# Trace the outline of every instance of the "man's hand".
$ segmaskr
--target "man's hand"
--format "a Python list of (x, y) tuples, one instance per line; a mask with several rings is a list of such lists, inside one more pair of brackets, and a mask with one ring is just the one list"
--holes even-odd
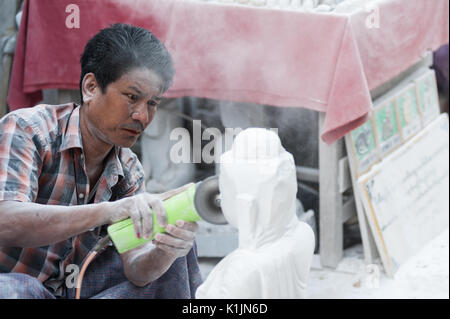
[(195, 233), (198, 229), (198, 224), (194, 222), (189, 222), (178, 220), (175, 225), (167, 225), (165, 229), (167, 233), (160, 233), (156, 235), (153, 241), (155, 247), (163, 251), (168, 255), (175, 258), (186, 256), (192, 247), (194, 242), (195, 237)]
[[(186, 256), (189, 252), (193, 245), (195, 233), (198, 229), (198, 224), (184, 221), (178, 220), (175, 225), (168, 225), (164, 209), (161, 202), (166, 199), (179, 193), (185, 190), (193, 184), (189, 184), (180, 188), (157, 195), (148, 194), (148, 193), (130, 197), (130, 201), (126, 203), (119, 203), (127, 213), (122, 213), (118, 220), (128, 217), (129, 211), (139, 209), (139, 216), (144, 215), (150, 222), (144, 221), (137, 225), (150, 232), (145, 235), (150, 236), (152, 227), (151, 220), (151, 211), (147, 207), (152, 207), (155, 212), (157, 221), (160, 226), (165, 228), (167, 233), (160, 233), (156, 235), (153, 241), (124, 253), (120, 255), (123, 262), (125, 275), (131, 282), (138, 286), (144, 286), (158, 278), (166, 272), (175, 260), (179, 257)], [(135, 213), (133, 221), (141, 218)], [(161, 210), (154, 208), (161, 204)]]
[(162, 276), (170, 267), (176, 259), (187, 255), (192, 247), (194, 242), (194, 235), (198, 228), (198, 224), (179, 220), (176, 226), (167, 224), (166, 229), (167, 233), (160, 233), (156, 235), (154, 240), (134, 249), (128, 251), (120, 255), (124, 266), (124, 272), (129, 281), (136, 285), (141, 287), (146, 285)]
[(121, 199), (113, 203), (109, 220), (109, 223), (114, 223), (129, 217), (132, 219), (136, 236), (140, 238), (150, 239), (153, 231), (153, 212), (155, 215), (156, 220), (160, 227), (165, 228), (167, 227), (167, 217), (165, 209), (162, 201), (188, 189), (193, 184), (191, 183), (183, 186), (182, 187), (159, 194), (142, 193), (134, 196)]
[(143, 237), (143, 238), (148, 239), (152, 236), (153, 226), (153, 212), (160, 227), (165, 227), (167, 224), (167, 219), (165, 210), (162, 201), (158, 195), (147, 193), (142, 193), (131, 197), (124, 198), (114, 202), (114, 207), (111, 211), (110, 219), (109, 223), (114, 223), (129, 217), (132, 219), (136, 236), (139, 238)]

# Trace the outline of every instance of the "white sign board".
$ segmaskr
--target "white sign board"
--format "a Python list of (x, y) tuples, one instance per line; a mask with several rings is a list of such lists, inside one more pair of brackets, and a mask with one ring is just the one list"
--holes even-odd
[(385, 269), (388, 275), (393, 276), (398, 267), (410, 257), (417, 253), (425, 244), (449, 227), (449, 122), (447, 114), (442, 114), (410, 140), (373, 167), (370, 172), (358, 178), (358, 187), (359, 195), (363, 202), (368, 221)]

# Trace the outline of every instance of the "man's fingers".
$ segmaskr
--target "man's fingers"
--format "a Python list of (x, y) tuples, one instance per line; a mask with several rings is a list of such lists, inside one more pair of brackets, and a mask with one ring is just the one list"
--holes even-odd
[(198, 223), (194, 222), (189, 222), (181, 220), (177, 220), (175, 225), (181, 228), (195, 233), (198, 229), (199, 227)]
[(192, 245), (192, 241), (187, 241), (182, 239), (176, 238), (167, 234), (166, 234), (161, 233), (156, 235), (154, 240), (155, 244), (155, 245), (159, 243), (178, 249), (186, 249), (191, 247)]
[(153, 231), (153, 220), (152, 211), (147, 204), (143, 199), (140, 199), (139, 204), (139, 210), (141, 211), (142, 221), (142, 237), (146, 239), (150, 239), (152, 237)]
[(141, 214), (139, 209), (136, 204), (136, 209), (133, 209), (130, 213), (130, 218), (132, 219), (133, 223), (133, 225), (136, 237), (141, 238), (142, 234), (142, 227)]
[(186, 190), (193, 185), (195, 184), (193, 183), (189, 183), (185, 185), (175, 189), (171, 190), (168, 191), (158, 195), (161, 200), (164, 200), (169, 198)]
[(162, 200), (155, 196), (151, 195), (150, 195), (148, 199), (148, 204), (153, 211), (153, 215), (154, 213), (157, 222), (160, 227), (165, 228), (167, 224), (167, 216)]
[(186, 241), (190, 241), (194, 240), (195, 236), (195, 232), (190, 230), (181, 228), (182, 227), (177, 227), (173, 225), (167, 225), (167, 226), (165, 229), (167, 233), (177, 238), (179, 238)]

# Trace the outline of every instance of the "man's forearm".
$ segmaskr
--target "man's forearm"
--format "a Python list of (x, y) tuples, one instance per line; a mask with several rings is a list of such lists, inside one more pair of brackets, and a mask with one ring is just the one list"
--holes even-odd
[(128, 251), (121, 255), (124, 267), (125, 274), (131, 282), (138, 286), (144, 286), (157, 279), (167, 271), (176, 259), (187, 255), (194, 245), (195, 233), (198, 229), (198, 224), (194, 222), (189, 222), (178, 220), (175, 225), (167, 225), (164, 233), (158, 233), (155, 237), (153, 242), (149, 242), (141, 247)]
[(41, 205), (43, 204), (10, 201), (2, 201), (0, 204), (0, 247), (36, 247), (48, 245), (64, 240), (93, 228), (107, 223), (108, 216), (107, 211), (111, 203), (107, 202), (95, 204), (75, 206)]
[(125, 274), (129, 281), (138, 286), (142, 287), (152, 282), (160, 277), (168, 270), (175, 260), (176, 258), (155, 247), (152, 243), (148, 243), (144, 246), (137, 249), (139, 251), (130, 251), (121, 255), (123, 261)]

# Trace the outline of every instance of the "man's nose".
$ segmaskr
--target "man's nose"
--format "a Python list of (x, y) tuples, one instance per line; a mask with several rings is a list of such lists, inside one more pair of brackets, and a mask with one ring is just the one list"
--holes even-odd
[(146, 103), (140, 103), (135, 109), (131, 115), (132, 119), (135, 120), (139, 121), (144, 127), (148, 124), (149, 118), (149, 114), (148, 109)]

